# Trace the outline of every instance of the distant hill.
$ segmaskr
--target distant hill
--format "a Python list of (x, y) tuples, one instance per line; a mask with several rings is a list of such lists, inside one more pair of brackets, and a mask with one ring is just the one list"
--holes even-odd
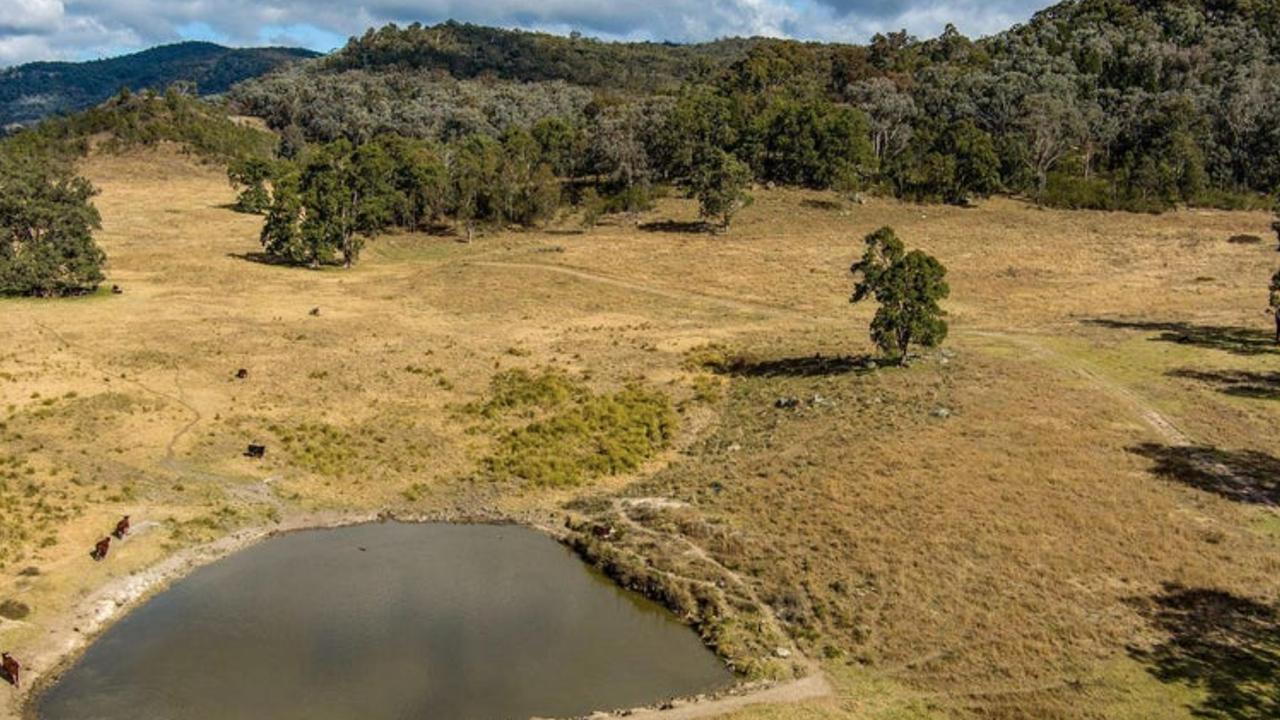
[(259, 48), (235, 49), (205, 42), (186, 42), (154, 48), (126, 56), (87, 62), (37, 62), (0, 70), (0, 127), (30, 123), (54, 114), (77, 111), (102, 103), (123, 88), (138, 90), (145, 88), (161, 89), (179, 81), (194, 83), (198, 92), (204, 95), (221, 93), (240, 81), (262, 75), (282, 66), (319, 56), (314, 51), (292, 48)]
[(559, 80), (582, 86), (620, 91), (672, 91), (688, 80), (710, 79), (747, 55), (752, 48), (771, 41), (761, 38), (732, 38), (693, 44), (646, 42), (606, 42), (574, 34), (568, 37), (539, 32), (503, 29), (450, 21), (432, 26), (416, 24), (405, 27), (390, 25), (368, 31), (316, 65), (329, 71), (369, 70), (376, 71), (407, 70), (445, 73), (457, 79), (491, 77), (524, 82)]

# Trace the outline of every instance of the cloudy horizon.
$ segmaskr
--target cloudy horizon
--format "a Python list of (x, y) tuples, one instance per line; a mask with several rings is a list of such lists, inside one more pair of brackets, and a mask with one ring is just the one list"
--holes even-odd
[(495, 0), (482, 4), (440, 0), (368, 0), (354, 4), (336, 0), (10, 0), (0, 7), (0, 67), (40, 60), (88, 60), (133, 52), (161, 44), (190, 40), (208, 40), (231, 46), (289, 45), (327, 51), (342, 45), (348, 37), (389, 22), (434, 24), (448, 19), (509, 28), (520, 28), (565, 34), (574, 31), (608, 40), (706, 41), (722, 37), (755, 35), (826, 41), (863, 42), (876, 33), (904, 29), (922, 38), (936, 35), (950, 22), (971, 37), (991, 34), (1028, 20), (1035, 12), (1051, 4), (1046, 0), (721, 0), (619, 0), (606, 6), (595, 0)]

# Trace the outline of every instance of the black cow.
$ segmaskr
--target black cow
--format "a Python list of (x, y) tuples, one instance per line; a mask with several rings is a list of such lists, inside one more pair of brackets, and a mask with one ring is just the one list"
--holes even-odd
[(264, 445), (256, 444), (250, 444), (247, 448), (246, 455), (247, 457), (259, 459), (265, 457), (266, 448)]

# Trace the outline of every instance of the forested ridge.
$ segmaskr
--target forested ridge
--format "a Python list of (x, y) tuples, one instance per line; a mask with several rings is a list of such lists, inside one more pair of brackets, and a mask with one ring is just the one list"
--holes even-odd
[(185, 42), (153, 48), (125, 56), (85, 62), (36, 62), (0, 70), (0, 128), (15, 123), (30, 123), (51, 115), (82, 110), (107, 100), (124, 88), (161, 90), (176, 82), (191, 83), (201, 95), (223, 93), (237, 82), (269, 72), (282, 66), (317, 56), (315, 52), (294, 48), (228, 48), (205, 42)]

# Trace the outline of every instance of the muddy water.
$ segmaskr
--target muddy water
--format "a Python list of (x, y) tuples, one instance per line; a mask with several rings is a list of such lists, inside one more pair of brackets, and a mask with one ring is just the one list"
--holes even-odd
[(106, 632), (37, 704), (43, 720), (224, 720), (247, 719), (476, 720), (581, 715), (593, 710), (634, 706), (723, 686), (730, 680), (727, 671), (690, 631), (659, 606), (616, 587), (545, 535), (520, 527), (385, 523), (297, 533), (275, 538), (199, 570), (131, 613)]

